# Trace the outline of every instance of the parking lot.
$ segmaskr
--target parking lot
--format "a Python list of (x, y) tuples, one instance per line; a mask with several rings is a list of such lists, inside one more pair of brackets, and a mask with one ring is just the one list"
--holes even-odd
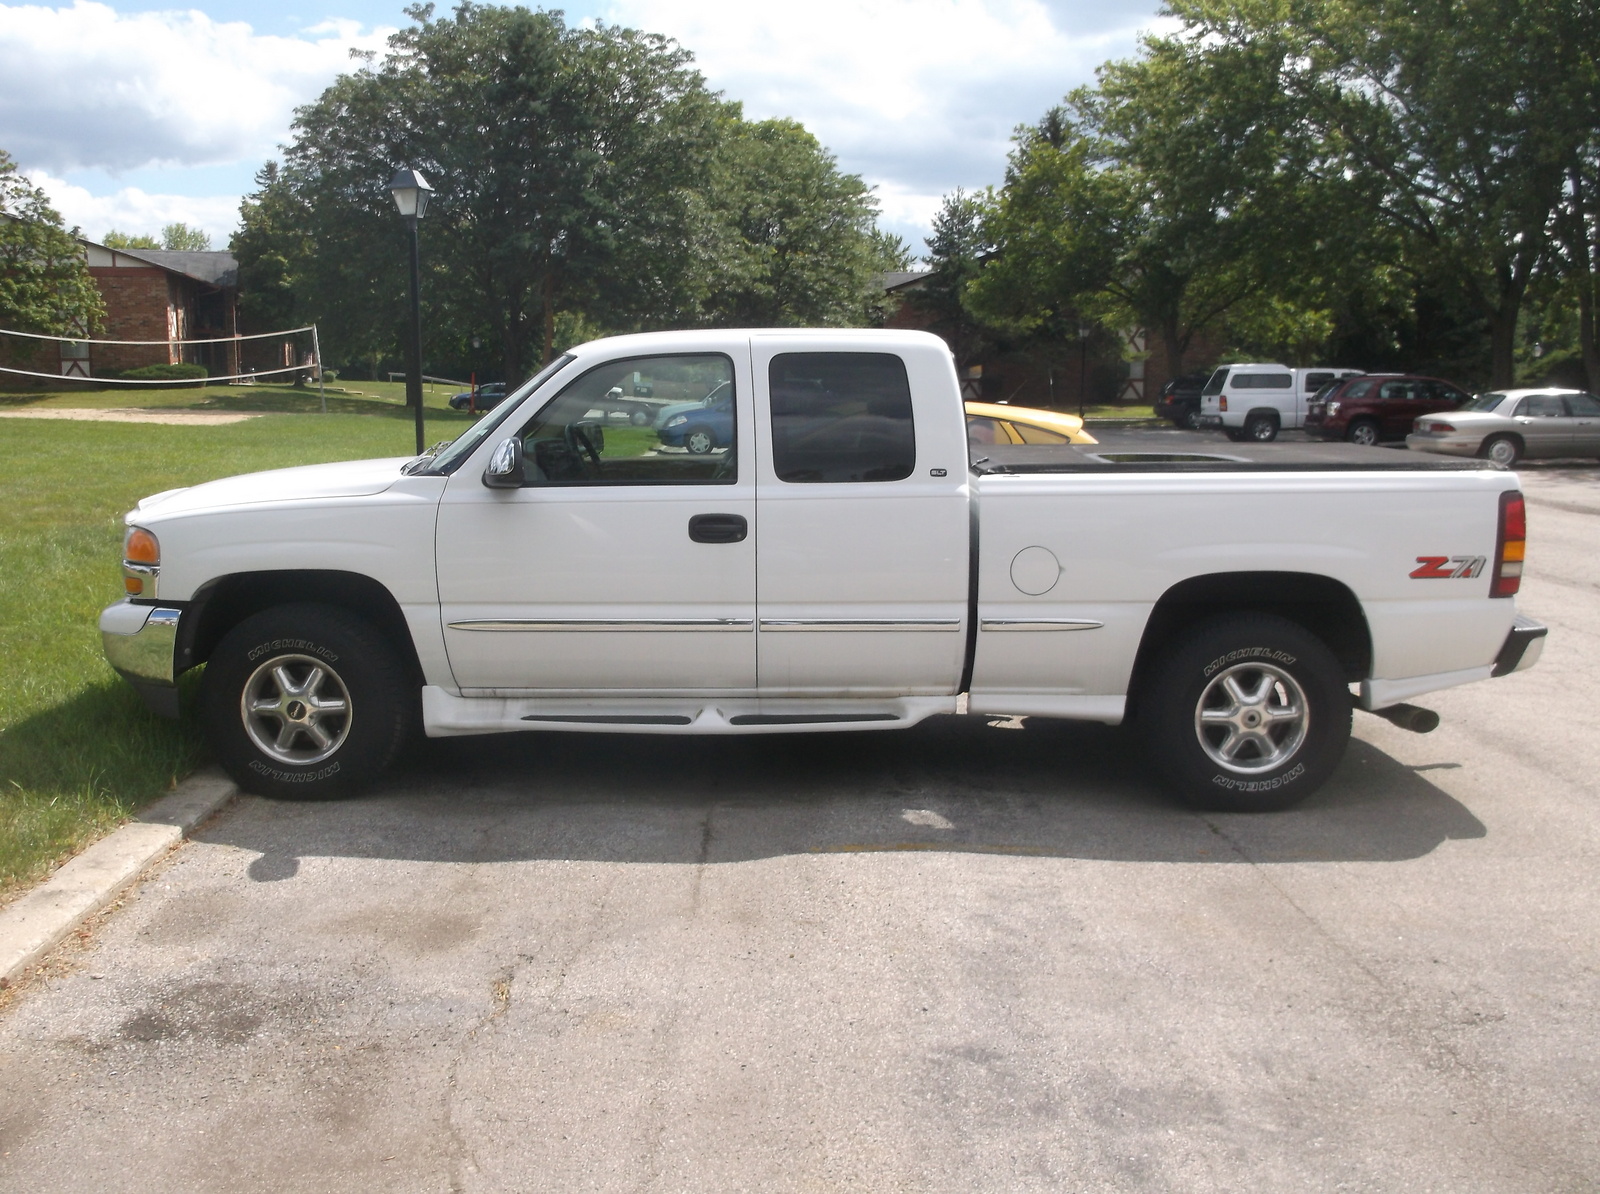
[(422, 744), (379, 792), (325, 806), (239, 798), (0, 1010), (0, 1186), (13, 1190), (1084, 1190), (1594, 1191), (1600, 1167), (1600, 743), (1594, 731), (1600, 702), (1600, 466), (1526, 466), (1531, 547), (1520, 606), (1552, 627), (1542, 662), (1533, 671), (1420, 699), (1444, 724), (1421, 737), (1359, 712), (1351, 751), (1332, 782), (1299, 809), (1269, 816), (1199, 815), (1175, 807), (1152, 785), (1122, 730), (1034, 720), (939, 718), (904, 733), (721, 739), (546, 734)]

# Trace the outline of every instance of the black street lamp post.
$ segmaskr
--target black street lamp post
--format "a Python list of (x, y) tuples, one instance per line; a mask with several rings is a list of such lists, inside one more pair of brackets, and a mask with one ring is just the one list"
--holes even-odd
[(420, 172), (402, 167), (390, 181), (390, 189), (400, 213), (408, 223), (410, 246), (409, 262), (410, 276), (411, 329), (407, 375), (407, 402), (414, 408), (416, 451), (419, 456), (425, 451), (420, 305), (420, 273), (418, 223), (425, 214), (429, 198), (433, 191)]
[(1080, 420), (1086, 417), (1086, 372), (1087, 344), (1091, 329), (1088, 323), (1080, 321), (1078, 325), (1078, 335), (1080, 346), (1080, 373), (1079, 382), (1080, 404)]

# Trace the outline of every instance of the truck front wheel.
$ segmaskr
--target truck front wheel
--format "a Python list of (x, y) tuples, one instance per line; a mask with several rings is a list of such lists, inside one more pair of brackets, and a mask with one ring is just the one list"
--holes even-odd
[(242, 788), (264, 795), (295, 799), (316, 799), (343, 796), (371, 782), (385, 769), (403, 743), (410, 723), (410, 683), (396, 654), (371, 625), (338, 607), (308, 603), (276, 607), (249, 617), (227, 634), (213, 651), (202, 682), (201, 705), (207, 737), (221, 765)]
[(1292, 806), (1319, 787), (1333, 771), (1345, 751), (1351, 728), (1351, 701), (1339, 664), (1325, 645), (1297, 624), (1273, 615), (1249, 614), (1217, 618), (1199, 625), (1155, 670), (1140, 719), (1152, 761), (1166, 783), (1182, 800), (1196, 807), (1241, 812), (1272, 811)]

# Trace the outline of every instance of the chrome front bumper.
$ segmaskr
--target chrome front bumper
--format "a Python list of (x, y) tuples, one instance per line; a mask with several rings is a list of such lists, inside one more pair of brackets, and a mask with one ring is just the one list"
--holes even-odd
[(100, 617), (103, 651), (110, 665), (135, 688), (153, 711), (162, 716), (176, 718), (178, 714), (175, 659), (181, 610), (159, 606), (138, 605), (124, 599), (106, 608)]

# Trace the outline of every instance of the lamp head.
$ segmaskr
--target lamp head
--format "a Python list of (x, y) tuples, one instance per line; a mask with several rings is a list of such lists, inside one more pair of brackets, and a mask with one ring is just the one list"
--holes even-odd
[(420, 172), (409, 168), (402, 168), (396, 172), (389, 185), (400, 214), (409, 219), (423, 219), (433, 189)]

